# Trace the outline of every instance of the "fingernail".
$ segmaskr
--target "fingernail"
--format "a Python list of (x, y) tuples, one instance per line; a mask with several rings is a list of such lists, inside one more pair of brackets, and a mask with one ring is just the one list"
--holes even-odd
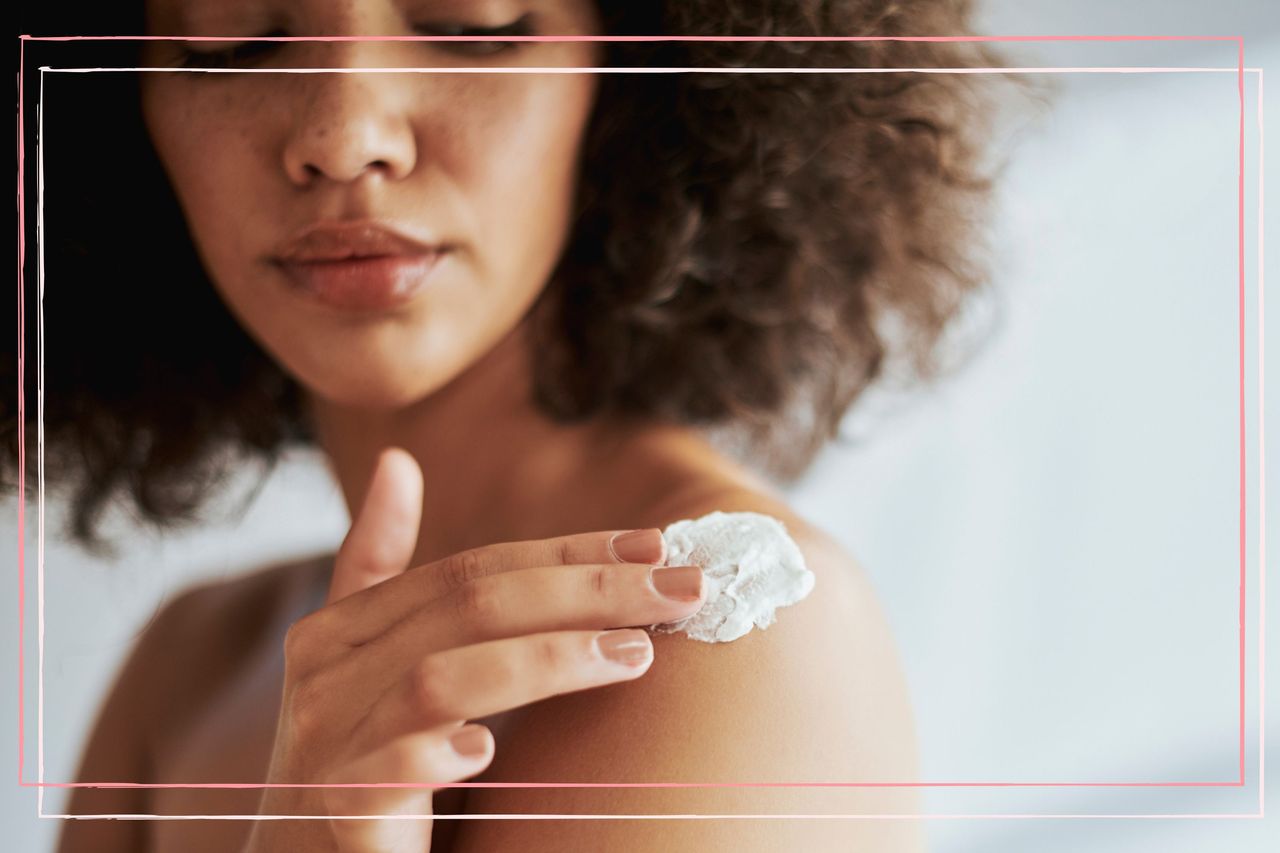
[(658, 567), (651, 570), (651, 581), (657, 591), (668, 598), (680, 601), (690, 601), (698, 599), (701, 595), (703, 571), (699, 566), (685, 566), (683, 567)]
[(450, 736), (450, 743), (455, 752), (464, 757), (472, 758), (484, 755), (488, 749), (488, 736), (485, 729), (479, 726), (469, 726), (461, 729)]
[(624, 629), (604, 632), (596, 635), (596, 643), (602, 655), (608, 660), (627, 665), (638, 665), (648, 661), (652, 656), (652, 644), (644, 629)]
[(635, 530), (614, 535), (609, 542), (609, 548), (614, 557), (620, 562), (639, 563), (660, 563), (665, 555), (665, 541), (657, 528)]

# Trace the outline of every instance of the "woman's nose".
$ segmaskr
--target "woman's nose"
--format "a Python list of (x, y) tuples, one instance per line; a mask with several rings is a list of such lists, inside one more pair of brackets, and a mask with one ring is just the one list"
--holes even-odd
[(302, 74), (304, 91), (296, 110), (283, 152), (284, 168), (291, 182), (300, 187), (307, 187), (326, 180), (339, 183), (352, 182), (368, 174), (375, 174), (386, 180), (398, 180), (411, 173), (416, 163), (416, 141), (407, 110), (406, 75), (382, 72), (353, 70)]

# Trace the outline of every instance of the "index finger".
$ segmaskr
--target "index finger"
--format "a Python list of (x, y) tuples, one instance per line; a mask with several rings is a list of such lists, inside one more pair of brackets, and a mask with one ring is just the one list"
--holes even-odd
[(666, 546), (661, 531), (654, 527), (635, 530), (613, 530), (574, 534), (546, 539), (492, 544), (463, 551), (437, 561), (413, 567), (403, 573), (334, 603), (325, 609), (366, 624), (345, 625), (342, 633), (358, 643), (360, 636), (371, 637), (381, 633), (420, 606), (445, 595), (470, 581), (487, 576), (521, 569), (565, 565), (620, 563), (661, 564), (666, 559)]

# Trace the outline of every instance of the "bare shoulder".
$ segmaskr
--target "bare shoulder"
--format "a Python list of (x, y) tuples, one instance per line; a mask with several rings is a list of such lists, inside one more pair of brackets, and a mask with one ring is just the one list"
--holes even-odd
[(179, 615), (185, 620), (214, 620), (227, 618), (229, 608), (234, 608), (250, 620), (266, 614), (288, 596), (299, 593), (316, 580), (333, 558), (332, 554), (317, 554), (270, 563), (264, 567), (223, 579), (202, 582), (188, 587), (175, 594), (160, 613), (172, 619)]
[(230, 616), (243, 625), (257, 623), (270, 616), (273, 610), (294, 596), (304, 595), (332, 562), (333, 555), (318, 554), (270, 563), (264, 567), (227, 578), (195, 584), (177, 593), (165, 608), (171, 618), (181, 615), (184, 621), (195, 620), (206, 624), (210, 621), (224, 621)]
[[(492, 765), (477, 781), (634, 783), (639, 782), (728, 783), (755, 782), (908, 782), (916, 777), (916, 751), (910, 702), (891, 633), (859, 563), (836, 542), (775, 498), (742, 488), (716, 488), (666, 502), (647, 522), (657, 527), (717, 510), (760, 512), (780, 519), (798, 544), (816, 581), (810, 596), (777, 612), (774, 624), (729, 643), (706, 644), (679, 634), (654, 634), (655, 659), (648, 672), (637, 680), (557, 697), (532, 705), (500, 745)], [(504, 849), (518, 835), (521, 848), (533, 852), (544, 850), (846, 849), (921, 850), (918, 822), (829, 820), (675, 820), (671, 821), (469, 821), (456, 850)], [(471, 813), (652, 814), (912, 814), (917, 808), (912, 788), (856, 787), (728, 787), (472, 789), (467, 805)]]
[(200, 710), (225, 681), (249, 660), (277, 651), (290, 622), (303, 615), (302, 610), (332, 558), (321, 554), (279, 562), (232, 578), (201, 583), (180, 592), (162, 609), (137, 645), (137, 652), (160, 668), (177, 674), (167, 681), (172, 695), (167, 697), (168, 723), (174, 727), (180, 726), (186, 713)]
[[(255, 653), (260, 654), (273, 622), (285, 606), (324, 565), (319, 557), (279, 563), (229, 580), (203, 583), (178, 594), (142, 627), (99, 710), (75, 776), (79, 782), (129, 781), (154, 782), (164, 739), (183, 726), (239, 666)], [(63, 827), (58, 850), (126, 851), (146, 849), (146, 822), (131, 821), (68, 821)], [(66, 807), (71, 814), (147, 813), (152, 810), (146, 788), (75, 788)]]
[(178, 593), (142, 628), (123, 671), (150, 700), (132, 704), (167, 709), (163, 718), (151, 718), (147, 727), (152, 740), (180, 726), (188, 714), (197, 711), (246, 660), (263, 653), (264, 645), (283, 629), (281, 623), (305, 596), (325, 565), (324, 555), (282, 561), (227, 579), (201, 582)]

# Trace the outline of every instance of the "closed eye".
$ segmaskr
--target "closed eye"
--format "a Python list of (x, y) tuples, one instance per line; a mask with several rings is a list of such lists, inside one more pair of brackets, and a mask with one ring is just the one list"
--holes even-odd
[[(242, 42), (216, 50), (199, 49), (198, 47), (183, 46), (181, 66), (191, 68), (228, 68), (248, 64), (257, 59), (264, 58), (284, 46), (284, 42), (255, 40)], [(274, 30), (257, 38), (276, 38), (288, 36), (283, 30)], [(187, 44), (200, 45), (200, 41)]]
[[(477, 27), (453, 23), (436, 23), (417, 25), (414, 30), (423, 35), (436, 36), (464, 36), (498, 38), (533, 35), (533, 29), (531, 25), (532, 14), (526, 13), (511, 23), (496, 27)], [(522, 42), (484, 41), (441, 41), (427, 43), (441, 49), (465, 55), (488, 55), (516, 49)]]
[[(228, 68), (251, 64), (253, 61), (267, 57), (284, 46), (285, 42), (252, 40), (238, 43), (216, 50), (201, 49), (197, 47), (182, 47), (181, 66), (191, 68)], [(531, 14), (526, 13), (511, 23), (496, 27), (478, 27), (455, 23), (432, 23), (415, 26), (415, 31), (423, 35), (485, 37), (498, 39), (513, 36), (526, 36), (534, 34)], [(513, 50), (522, 44), (517, 42), (467, 40), (431, 42), (429, 44), (451, 52), (467, 55), (488, 55)], [(284, 30), (274, 30), (255, 38), (272, 39), (288, 36)]]

